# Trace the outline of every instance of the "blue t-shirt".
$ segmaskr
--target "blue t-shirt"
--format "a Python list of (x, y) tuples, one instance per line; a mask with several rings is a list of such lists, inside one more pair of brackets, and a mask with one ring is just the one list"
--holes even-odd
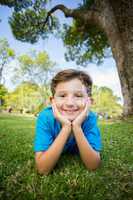
[[(52, 107), (50, 106), (46, 108), (39, 114), (36, 124), (36, 129), (34, 145), (34, 151), (37, 152), (42, 151), (46, 151), (50, 146), (53, 142), (59, 133), (61, 129), (61, 123), (55, 118), (53, 114)], [(102, 143), (101, 145), (101, 140), (99, 128), (97, 126), (97, 119), (96, 115), (92, 112), (90, 111), (88, 115), (82, 124), (82, 127), (81, 125), (84, 134), (87, 140), (93, 149), (97, 151), (100, 151), (101, 149)], [(74, 136), (70, 136), (67, 141), (64, 147), (63, 152), (77, 153), (78, 151), (78, 149)]]

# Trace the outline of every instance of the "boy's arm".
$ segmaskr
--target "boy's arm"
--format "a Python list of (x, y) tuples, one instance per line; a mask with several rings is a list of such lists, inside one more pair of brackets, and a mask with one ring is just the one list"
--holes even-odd
[(59, 158), (63, 150), (65, 144), (70, 134), (70, 130), (68, 126), (64, 126), (61, 130), (57, 137), (47, 151), (43, 152), (36, 152), (35, 156), (36, 164), (38, 170), (40, 174), (44, 174), (46, 175), (53, 169)]
[(97, 168), (99, 166), (100, 162), (100, 153), (94, 150), (88, 142), (86, 138), (83, 133), (82, 128), (78, 126), (73, 126), (73, 131), (75, 138), (80, 154), (81, 158), (85, 165), (88, 169), (93, 170)]
[(89, 99), (86, 104), (86, 106), (82, 113), (73, 121), (72, 126), (74, 136), (80, 153), (81, 158), (84, 163), (88, 169), (94, 170), (95, 169), (99, 166), (100, 162), (100, 153), (94, 150), (89, 143), (84, 135), (83, 131), (82, 130), (81, 125), (83, 121), (86, 117), (87, 116), (90, 105)]
[(37, 152), (35, 155), (36, 165), (39, 172), (39, 173), (47, 175), (54, 167), (58, 160), (63, 150), (65, 144), (71, 132), (71, 122), (69, 121), (59, 113), (53, 100), (52, 105), (52, 107), (54, 115), (58, 121), (60, 121), (62, 125), (62, 128), (60, 132), (56, 138), (47, 151), (43, 152)]

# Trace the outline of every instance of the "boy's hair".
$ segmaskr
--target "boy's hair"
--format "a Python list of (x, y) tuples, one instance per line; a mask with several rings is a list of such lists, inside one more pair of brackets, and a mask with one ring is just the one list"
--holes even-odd
[(55, 77), (54, 76), (51, 82), (51, 91), (53, 96), (54, 96), (56, 87), (59, 83), (69, 81), (73, 79), (77, 79), (75, 78), (79, 79), (86, 88), (87, 90), (88, 96), (89, 96), (93, 95), (91, 94), (92, 90), (92, 80), (90, 76), (84, 72), (79, 70), (71, 69), (68, 69), (61, 71), (56, 74)]

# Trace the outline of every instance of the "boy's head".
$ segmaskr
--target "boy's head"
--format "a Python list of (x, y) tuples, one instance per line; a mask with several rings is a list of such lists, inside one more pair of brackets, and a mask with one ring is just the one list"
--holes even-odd
[(90, 99), (91, 95), (92, 85), (92, 81), (91, 77), (87, 74), (85, 72), (73, 69), (68, 69), (66, 70), (60, 71), (60, 72), (56, 74), (56, 76), (52, 79), (51, 86), (52, 97), (55, 101), (57, 107), (61, 114), (66, 116), (69, 120), (73, 121), (82, 111), (85, 107), (87, 100)]
[(92, 80), (90, 76), (84, 72), (79, 70), (71, 69), (68, 69), (61, 71), (55, 75), (56, 76), (52, 79), (51, 84), (51, 90), (53, 97), (55, 94), (56, 88), (59, 83), (63, 82), (67, 82), (71, 80), (76, 79), (80, 80), (82, 83), (86, 88), (88, 96), (91, 96), (92, 88)]

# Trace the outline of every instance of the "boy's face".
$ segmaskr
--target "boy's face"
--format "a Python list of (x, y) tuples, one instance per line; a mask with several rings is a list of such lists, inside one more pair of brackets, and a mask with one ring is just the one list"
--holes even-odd
[(55, 94), (53, 98), (54, 98), (56, 105), (60, 113), (66, 117), (67, 117), (68, 120), (72, 121), (82, 112), (85, 107), (87, 101), (89, 97), (88, 96), (86, 87), (84, 86), (80, 80), (75, 78), (76, 79), (69, 80), (71, 81), (62, 82), (58, 84), (55, 90)]

